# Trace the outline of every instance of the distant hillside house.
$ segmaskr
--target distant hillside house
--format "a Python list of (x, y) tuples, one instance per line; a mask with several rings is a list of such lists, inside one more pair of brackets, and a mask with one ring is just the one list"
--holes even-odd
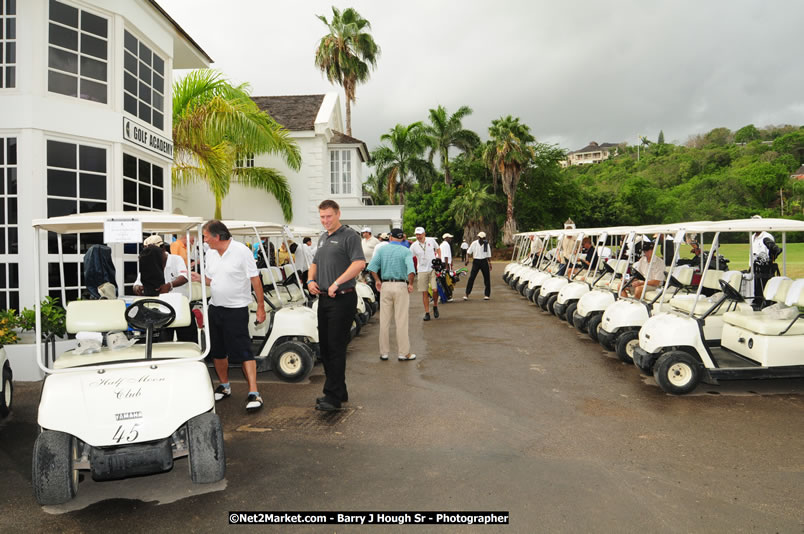
[(585, 147), (576, 151), (569, 152), (565, 161), (561, 162), (561, 166), (565, 168), (572, 165), (581, 165), (599, 163), (609, 158), (610, 154), (616, 155), (619, 144), (615, 143), (603, 143), (599, 144), (593, 141)]
[(801, 165), (798, 169), (791, 174), (791, 178), (798, 180), (804, 180), (804, 165)]
[[(341, 207), (341, 222), (354, 227), (370, 226), (375, 234), (401, 226), (403, 205), (372, 206), (365, 203), (362, 190), (363, 164), (369, 160), (367, 145), (361, 140), (344, 134), (341, 108), (338, 93), (280, 96), (257, 96), (252, 99), (279, 123), (289, 130), (292, 138), (298, 144), (302, 157), (302, 165), (300, 171), (293, 171), (276, 155), (259, 154), (246, 160), (247, 165), (278, 169), (287, 179), (291, 189), (294, 219), (288, 224), (317, 228), (321, 228), (317, 206), (324, 199), (334, 199)], [(234, 183), (222, 204), (223, 218), (279, 222), (284, 222), (279, 204), (269, 193)], [(174, 192), (174, 206), (185, 214), (211, 218), (214, 213), (214, 197), (204, 186), (177, 188)]]

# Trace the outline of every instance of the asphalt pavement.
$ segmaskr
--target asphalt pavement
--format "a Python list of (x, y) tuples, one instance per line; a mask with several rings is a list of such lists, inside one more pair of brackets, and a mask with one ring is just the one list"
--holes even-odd
[[(221, 532), (233, 529), (278, 532), (352, 532), (373, 529), (378, 532), (470, 532), (496, 529), (508, 532), (804, 532), (804, 380), (794, 380), (703, 385), (690, 395), (675, 398), (662, 392), (653, 382), (556, 318), (543, 312), (503, 285), (500, 278), (505, 263), (494, 264), (492, 300), (482, 301), (482, 279), (468, 302), (461, 301), (465, 280), (458, 285), (455, 302), (440, 305), (441, 317), (424, 323), (421, 297), (412, 294), (410, 332), (415, 361), (379, 360), (377, 316), (349, 346), (347, 373), (350, 400), (341, 412), (326, 415), (312, 409), (323, 384), (323, 369), (318, 365), (305, 383), (286, 384), (263, 372), (259, 380), (265, 407), (256, 414), (245, 413), (246, 386), (240, 374), (233, 373), (233, 396), (217, 405), (225, 428), (227, 471), (225, 481), (207, 486), (191, 484), (186, 459), (178, 459), (171, 472), (119, 481), (95, 482), (87, 475), (81, 480), (77, 497), (65, 506), (38, 507), (31, 489), (31, 451), (37, 432), (36, 413), (40, 384), (16, 383), (14, 413), (0, 424), (0, 532), (58, 531), (62, 532), (155, 531)], [(229, 526), (228, 512), (481, 510), (510, 511), (509, 526), (412, 525), (371, 527), (353, 525)]]

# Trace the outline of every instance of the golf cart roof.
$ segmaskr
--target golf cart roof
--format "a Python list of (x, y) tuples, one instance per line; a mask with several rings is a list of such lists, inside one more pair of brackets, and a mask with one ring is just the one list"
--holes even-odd
[(709, 222), (691, 223), (682, 227), (688, 231), (707, 232), (759, 232), (763, 231), (772, 232), (797, 232), (804, 231), (804, 221), (788, 219), (771, 218), (763, 219), (738, 219)]
[(142, 224), (142, 232), (147, 233), (184, 233), (204, 222), (202, 218), (157, 211), (126, 211), (124, 212), (97, 212), (77, 214), (43, 219), (36, 219), (32, 221), (32, 227), (50, 231), (61, 234), (69, 234), (85, 232), (96, 232), (103, 231), (104, 223), (110, 220), (139, 220)]
[(253, 235), (255, 231), (262, 235), (274, 235), (281, 234), (283, 230), (283, 225), (277, 223), (240, 220), (226, 220), (222, 221), (229, 230), (231, 234), (240, 236), (247, 235)]

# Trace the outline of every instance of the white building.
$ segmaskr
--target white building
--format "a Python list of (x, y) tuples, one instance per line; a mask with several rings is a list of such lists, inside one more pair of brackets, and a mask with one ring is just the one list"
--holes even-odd
[[(37, 275), (32, 260), (32, 219), (98, 210), (172, 209), (170, 175), (172, 156), (171, 128), (172, 70), (207, 67), (213, 61), (153, 0), (0, 0), (0, 73), (0, 266), (0, 308), (20, 308), (33, 305), (33, 276)], [(93, 244), (100, 242), (101, 235), (86, 235), (64, 241), (66, 267), (65, 278), (68, 299), (79, 296), (82, 254)], [(49, 263), (39, 275), (52, 296), (60, 295), (55, 238), (39, 244), (42, 253)], [(136, 275), (136, 250), (130, 250), (125, 265), (117, 265), (118, 283), (132, 283)]]
[[(324, 199), (334, 199), (341, 207), (341, 222), (354, 227), (371, 226), (375, 234), (402, 226), (402, 205), (371, 206), (365, 204), (362, 193), (363, 165), (369, 158), (365, 142), (344, 134), (341, 108), (338, 93), (314, 95), (272, 96), (253, 97), (258, 106), (290, 131), (291, 138), (298, 144), (303, 162), (299, 171), (291, 170), (277, 155), (259, 155), (248, 159), (246, 164), (278, 169), (289, 181), (293, 206), (293, 225), (320, 228), (317, 206)], [(258, 189), (233, 184), (228, 195), (222, 200), (222, 218), (232, 218), (284, 222), (282, 211), (273, 196)], [(183, 214), (211, 218), (214, 214), (214, 196), (203, 186), (180, 187), (174, 191), (173, 206)]]

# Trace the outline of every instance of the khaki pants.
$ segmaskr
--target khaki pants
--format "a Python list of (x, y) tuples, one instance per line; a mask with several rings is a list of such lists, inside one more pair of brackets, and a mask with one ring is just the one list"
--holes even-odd
[(392, 316), (396, 324), (396, 335), (399, 355), (406, 355), (410, 353), (410, 344), (408, 330), (409, 306), (409, 296), (407, 282), (389, 282), (382, 282), (380, 294), (380, 325), (379, 342), (380, 354), (390, 355), (390, 328)]

